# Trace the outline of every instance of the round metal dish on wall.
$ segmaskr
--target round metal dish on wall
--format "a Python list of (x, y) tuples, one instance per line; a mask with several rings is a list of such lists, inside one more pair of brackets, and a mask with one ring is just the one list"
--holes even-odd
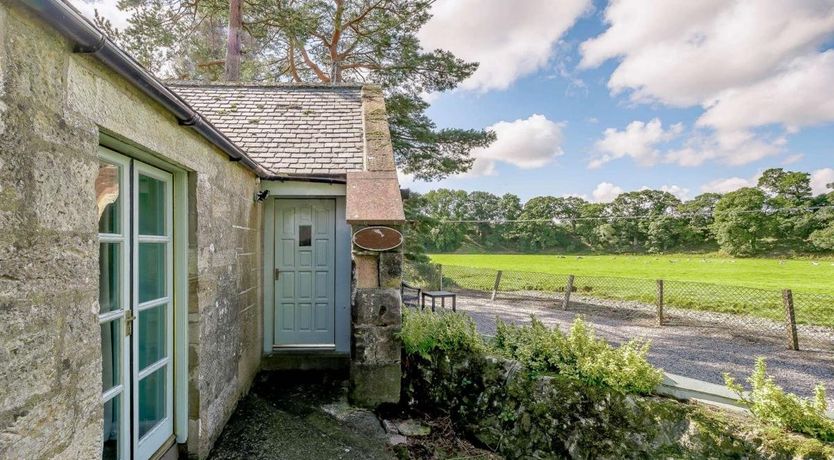
[(381, 226), (374, 226), (361, 229), (354, 233), (353, 238), (353, 243), (360, 248), (371, 251), (387, 251), (399, 247), (403, 242), (403, 236), (401, 232), (393, 228)]

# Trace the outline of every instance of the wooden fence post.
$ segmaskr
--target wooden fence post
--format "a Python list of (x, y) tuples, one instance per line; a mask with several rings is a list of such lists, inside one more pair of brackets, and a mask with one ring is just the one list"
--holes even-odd
[(574, 275), (569, 275), (568, 278), (566, 287), (565, 294), (562, 306), (562, 310), (567, 310), (569, 304), (571, 293), (573, 289), (574, 281)]
[(502, 270), (498, 270), (497, 272), (492, 294), (491, 299), (493, 302), (496, 298), (497, 293), (499, 289), (500, 283), (502, 276)]
[(664, 280), (660, 279), (656, 281), (657, 287), (657, 300), (656, 304), (657, 308), (656, 318), (658, 326), (664, 326), (664, 311), (663, 313), (664, 305)]
[(792, 291), (786, 288), (783, 292), (783, 303), (785, 308), (786, 320), (786, 327), (788, 343), (787, 344), (789, 350), (799, 350), (797, 329)]
[(443, 273), (442, 264), (438, 264), (437, 267), (438, 267), (439, 281), (439, 290), (443, 291)]

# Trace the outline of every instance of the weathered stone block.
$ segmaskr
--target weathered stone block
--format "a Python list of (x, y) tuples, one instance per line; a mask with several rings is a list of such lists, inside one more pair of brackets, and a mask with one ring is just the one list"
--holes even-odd
[(364, 255), (354, 254), (356, 285), (357, 288), (375, 288), (379, 286), (378, 259), (376, 256), (370, 255)]
[(384, 288), (400, 288), (402, 279), (402, 271), (403, 255), (399, 252), (388, 252), (384, 253), (381, 253), (379, 259), (379, 285)]
[(399, 289), (390, 288), (384, 289), (355, 289), (352, 312), (352, 322), (354, 326), (367, 325), (388, 326), (401, 324), (401, 299)]
[(373, 408), (385, 403), (395, 403), (399, 402), (401, 383), (401, 367), (399, 362), (385, 365), (364, 365), (353, 362), (351, 366), (349, 397), (352, 404), (361, 407)]
[(401, 355), (401, 343), (396, 334), (401, 329), (397, 326), (355, 326), (353, 333), (353, 348), (352, 359), (357, 362), (363, 364), (385, 364), (398, 363)]

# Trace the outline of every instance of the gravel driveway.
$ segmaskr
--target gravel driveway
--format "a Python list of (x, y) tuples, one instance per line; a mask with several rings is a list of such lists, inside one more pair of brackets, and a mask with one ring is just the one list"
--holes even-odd
[(767, 359), (768, 371), (784, 389), (801, 395), (810, 396), (816, 383), (822, 382), (828, 390), (829, 406), (834, 405), (834, 349), (825, 346), (820, 350), (788, 351), (785, 346), (785, 339), (773, 334), (748, 330), (727, 323), (728, 319), (705, 313), (696, 321), (699, 312), (669, 312), (667, 324), (662, 328), (654, 325), (655, 319), (650, 307), (632, 303), (573, 297), (568, 311), (562, 311), (553, 300), (501, 294), (494, 302), (483, 293), (460, 292), (458, 296), (457, 308), (474, 318), (480, 333), (493, 336), (497, 318), (516, 324), (530, 323), (530, 316), (534, 315), (547, 325), (567, 329), (576, 316), (582, 315), (588, 323), (593, 325), (597, 335), (615, 344), (634, 338), (650, 339), (652, 343), (648, 361), (668, 372), (723, 385), (723, 372), (729, 372), (743, 382), (752, 370), (756, 357), (763, 356)]

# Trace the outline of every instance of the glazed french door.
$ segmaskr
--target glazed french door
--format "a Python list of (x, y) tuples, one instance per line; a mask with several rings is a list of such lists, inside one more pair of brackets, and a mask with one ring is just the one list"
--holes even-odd
[(173, 436), (173, 308), (172, 299), (173, 271), (173, 219), (172, 178), (170, 173), (101, 148), (99, 174), (96, 180), (100, 249), (100, 320), (102, 331), (104, 430), (103, 459), (148, 459)]

